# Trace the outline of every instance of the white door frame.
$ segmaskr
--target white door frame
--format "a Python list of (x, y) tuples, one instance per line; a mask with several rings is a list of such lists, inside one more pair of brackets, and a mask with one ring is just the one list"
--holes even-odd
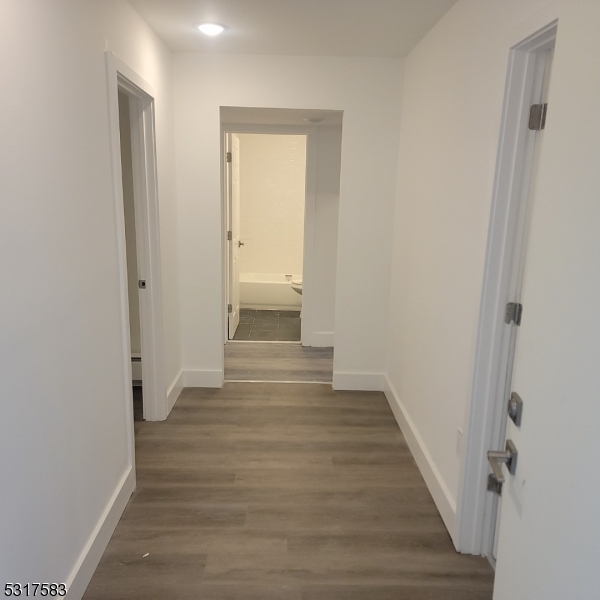
[[(315, 237), (316, 207), (316, 190), (318, 151), (318, 127), (312, 126), (262, 125), (258, 124), (248, 125), (223, 123), (222, 128), (222, 163), (224, 172), (223, 197), (222, 201), (223, 211), (223, 248), (225, 281), (224, 296), (226, 306), (229, 295), (228, 282), (229, 260), (229, 246), (227, 242), (227, 235), (229, 204), (227, 181), (226, 148), (227, 134), (306, 135), (306, 175), (305, 198), (304, 242), (302, 299), (302, 321), (301, 342), (303, 346), (312, 346), (312, 333), (314, 329), (314, 285)], [(225, 307), (224, 324), (224, 343), (228, 342), (228, 315)]]
[[(235, 157), (239, 162), (239, 137), (237, 141), (238, 154), (234, 153), (234, 139), (235, 133), (225, 133), (226, 155), (232, 154), (232, 161), (225, 162), (225, 171), (226, 175), (225, 179), (226, 199), (226, 230), (235, 234), (234, 229), (233, 203), (234, 183), (234, 173)], [(226, 263), (227, 281), (227, 293), (226, 298), (228, 306), (227, 311), (227, 340), (231, 340), (231, 327), (230, 318), (236, 318), (237, 322), (236, 331), (240, 321), (239, 309), (239, 245), (238, 248), (238, 271), (238, 291), (237, 306), (232, 300), (232, 288), (235, 280), (232, 270), (234, 244), (240, 241), (238, 236), (237, 240), (234, 235), (230, 241), (227, 235), (227, 259)], [(233, 312), (229, 314), (229, 304), (232, 305)], [(239, 212), (240, 208), (238, 204), (238, 224), (239, 222)], [(239, 163), (237, 166), (239, 177)], [(239, 195), (239, 188), (237, 192)]]
[(154, 103), (157, 91), (132, 69), (109, 51), (105, 53), (108, 79), (108, 99), (112, 164), (120, 287), (123, 362), (125, 378), (125, 392), (127, 420), (131, 422), (131, 452), (133, 452), (133, 409), (127, 266), (121, 160), (118, 100), (118, 91), (122, 90), (130, 98), (131, 128), (138, 267), (138, 277), (146, 282), (146, 289), (140, 292), (140, 307), (142, 374), (144, 419), (154, 421), (165, 420), (168, 414), (168, 405), (165, 380), (163, 330), (161, 262), (158, 193), (156, 161)]
[(506, 389), (512, 328), (504, 323), (505, 304), (513, 300), (515, 281), (514, 265), (520, 237), (526, 224), (529, 181), (528, 177), (535, 147), (528, 129), (529, 112), (537, 68), (537, 53), (553, 44), (556, 38), (557, 24), (555, 20), (514, 46), (510, 53), (490, 224), (474, 372), (473, 389), (468, 418), (468, 431), (461, 471), (460, 495), (458, 501), (457, 549), (463, 553), (489, 555), (492, 549), (494, 527), (494, 497), (487, 489), (488, 466), (487, 451), (496, 447), (502, 434), (503, 418), (508, 399)]

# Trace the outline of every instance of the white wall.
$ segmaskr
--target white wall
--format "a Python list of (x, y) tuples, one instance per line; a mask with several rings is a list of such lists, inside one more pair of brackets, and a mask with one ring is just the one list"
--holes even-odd
[[(2, 202), (0, 225), (0, 306), (0, 379), (2, 383), (2, 417), (0, 421), (0, 457), (2, 509), (0, 516), (0, 580), (71, 582), (110, 506), (131, 470), (126, 419), (124, 360), (121, 338), (115, 202), (113, 197), (104, 50), (112, 50), (158, 89), (156, 108), (164, 283), (164, 315), (168, 378), (173, 379), (179, 368), (179, 309), (177, 263), (177, 211), (173, 165), (172, 105), (170, 98), (170, 53), (125, 1), (23, 0), (0, 3), (0, 79), (3, 87), (0, 116), (0, 195)], [(79, 598), (86, 581), (83, 577), (68, 597)]]
[(557, 46), (550, 95), (550, 108), (531, 236), (531, 251), (524, 299), (527, 324), (519, 382), (526, 402), (518, 468), (528, 483), (519, 490), (507, 487), (503, 505), (510, 506), (501, 525), (496, 600), (587, 599), (597, 596), (600, 552), (599, 484), (593, 476), (600, 451), (598, 399), (600, 346), (598, 267), (600, 255), (599, 173), (600, 123), (596, 109), (600, 64), (600, 5), (588, 0), (510, 0), (502, 2), (460, 1), (407, 58), (403, 107), (398, 194), (394, 224), (388, 366), (389, 394), (452, 535), (456, 535), (455, 512), (459, 491), (462, 447), (457, 448), (457, 429), (466, 427), (472, 387), (474, 358), (486, 246), (509, 48), (560, 14)]
[(302, 274), (303, 268), (305, 194), (306, 184), (306, 136), (294, 135), (240, 134), (240, 235), (244, 245), (240, 250), (240, 273)]
[(387, 365), (388, 381), (421, 446), (422, 464), (426, 464), (435, 499), (453, 536), (460, 478), (461, 450), (457, 446), (458, 429), (464, 430), (470, 397), (490, 211), (511, 33), (516, 24), (535, 8), (544, 4), (543, 0), (515, 0), (499, 3), (470, 0), (459, 2), (409, 55), (406, 65), (398, 175), (398, 193), (394, 223), (394, 249), (392, 262)]
[(197, 384), (222, 381), (223, 359), (222, 212), (221, 203), (219, 106), (228, 106), (331, 109), (344, 111), (335, 320), (336, 348), (335, 359), (336, 385), (380, 385), (384, 366), (390, 256), (389, 252), (397, 154), (400, 97), (403, 61), (399, 59), (376, 59), (176, 54), (174, 58), (175, 75), (178, 178), (181, 219), (183, 357), (185, 368), (192, 373), (188, 380)]
[(313, 306), (312, 315), (313, 331), (311, 337), (313, 346), (334, 346), (338, 233), (340, 194), (340, 179), (342, 136), (342, 129), (335, 127), (317, 127), (317, 146), (315, 194), (315, 214), (313, 284)]

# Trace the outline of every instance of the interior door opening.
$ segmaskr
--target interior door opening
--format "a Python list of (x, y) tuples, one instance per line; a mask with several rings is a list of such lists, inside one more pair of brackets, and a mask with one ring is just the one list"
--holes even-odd
[(330, 110), (221, 107), (223, 199), (223, 251), (224, 343), (239, 341), (277, 343), (301, 343), (302, 347), (334, 348), (334, 337), (337, 255), (343, 112)]
[(130, 442), (132, 465), (134, 453), (133, 436), (136, 429), (133, 418), (153, 421), (166, 420), (169, 408), (165, 379), (163, 331), (161, 263), (154, 102), (157, 91), (134, 71), (110, 52), (105, 52), (109, 89), (110, 134), (120, 291), (122, 345), (126, 410), (127, 422), (131, 423)]
[(118, 95), (121, 160), (121, 169), (126, 249), (128, 289), (129, 329), (131, 357), (133, 408), (134, 421), (144, 421), (142, 358), (140, 308), (140, 286), (136, 226), (136, 210), (132, 145), (130, 99), (124, 90), (119, 89)]
[(228, 206), (229, 278), (228, 323), (229, 340), (300, 343), (301, 339), (306, 180), (306, 135), (231, 133), (227, 135)]

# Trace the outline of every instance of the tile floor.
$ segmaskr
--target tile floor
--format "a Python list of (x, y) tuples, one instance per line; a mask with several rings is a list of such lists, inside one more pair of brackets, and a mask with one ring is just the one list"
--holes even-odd
[(285, 311), (241, 309), (240, 314), (240, 323), (233, 339), (238, 340), (271, 341), (301, 341), (301, 320), (299, 311)]

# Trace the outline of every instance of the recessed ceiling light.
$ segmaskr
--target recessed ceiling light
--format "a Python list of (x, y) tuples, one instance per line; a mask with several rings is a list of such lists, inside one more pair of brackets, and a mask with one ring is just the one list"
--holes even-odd
[(210, 36), (214, 36), (218, 35), (223, 32), (225, 28), (220, 25), (212, 23), (203, 23), (198, 25), (197, 24), (198, 29), (203, 33)]

